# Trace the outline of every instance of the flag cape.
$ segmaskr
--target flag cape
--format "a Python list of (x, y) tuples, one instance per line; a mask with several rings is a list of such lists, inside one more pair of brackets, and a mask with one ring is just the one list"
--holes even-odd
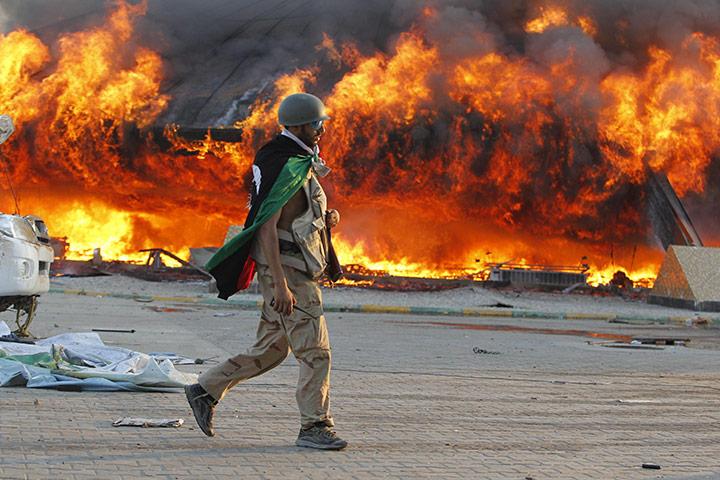
[(258, 167), (261, 175), (260, 188), (253, 191), (251, 207), (245, 222), (243, 231), (234, 237), (214, 254), (205, 266), (216, 280), (220, 298), (226, 299), (235, 293), (248, 287), (255, 271), (255, 264), (250, 255), (252, 241), (259, 227), (282, 208), (287, 202), (304, 184), (315, 156), (309, 154), (291, 139), (285, 136), (278, 136), (260, 149), (255, 158), (254, 165)]

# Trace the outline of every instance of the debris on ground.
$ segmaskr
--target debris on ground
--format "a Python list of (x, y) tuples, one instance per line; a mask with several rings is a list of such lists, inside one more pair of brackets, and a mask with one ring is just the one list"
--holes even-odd
[(465, 278), (428, 278), (412, 277), (390, 276), (387, 271), (375, 270), (371, 270), (361, 265), (354, 264), (342, 265), (343, 273), (343, 278), (336, 283), (340, 285), (391, 291), (440, 291), (458, 288), (476, 283), (473, 280)]
[(515, 308), (511, 305), (500, 302), (497, 302), (493, 304), (480, 305), (484, 307), (501, 308)]
[(168, 359), (173, 365), (186, 365), (197, 364), (218, 363), (215, 359), (219, 356), (215, 356), (206, 358), (191, 358), (182, 356), (169, 352), (156, 352), (147, 354), (160, 363)]
[[(140, 264), (117, 261), (106, 261), (102, 257), (98, 248), (95, 252), (93, 259), (84, 261), (78, 260), (62, 260), (51, 264), (50, 271), (53, 276), (81, 277), (123, 275), (154, 282), (167, 281), (195, 281), (200, 280), (209, 281), (212, 277), (204, 268), (181, 259), (169, 251), (158, 248), (139, 250), (150, 254), (145, 264)], [(168, 257), (182, 266), (179, 267), (171, 267), (164, 264), (162, 256)]]
[(124, 417), (114, 421), (112, 425), (116, 427), (124, 426), (143, 427), (173, 427), (175, 428), (180, 427), (184, 424), (184, 420), (182, 418), (170, 419), (152, 419), (144, 418)]
[(97, 328), (93, 328), (92, 331), (94, 332), (98, 332), (119, 333), (135, 333), (136, 330), (132, 329), (111, 329)]
[(153, 306), (149, 307), (143, 307), (156, 312), (191, 312), (195, 310), (188, 308), (168, 307), (158, 306)]
[(11, 342), (18, 343), (33, 344), (35, 343), (31, 340), (23, 339), (18, 336), (18, 335), (14, 333), (11, 333), (7, 335), (0, 335), (0, 342)]
[(634, 284), (632, 280), (627, 276), (625, 272), (619, 270), (614, 273), (612, 280), (610, 282), (610, 286), (619, 289), (623, 289), (626, 291), (632, 291)]
[(690, 338), (680, 338), (658, 337), (633, 337), (630, 344), (655, 345), (684, 345), (690, 342)]
[(650, 345), (637, 344), (617, 343), (612, 343), (608, 344), (602, 344), (603, 347), (614, 348), (626, 349), (649, 350), (664, 350), (664, 347), (660, 346)]
[[(64, 333), (38, 341), (31, 345), (22, 343), (0, 342), (0, 387), (17, 386), (26, 386), (30, 388), (52, 388), (68, 391), (92, 390), (97, 391), (156, 391), (181, 393), (184, 386), (195, 381), (196, 375), (178, 371), (169, 360), (158, 360), (146, 354), (116, 346), (105, 345), (96, 332)], [(8, 327), (0, 320), (0, 331)]]
[(501, 352), (489, 351), (485, 349), (481, 349), (478, 347), (474, 347), (472, 351), (476, 354), (482, 354), (499, 355), (500, 353)]

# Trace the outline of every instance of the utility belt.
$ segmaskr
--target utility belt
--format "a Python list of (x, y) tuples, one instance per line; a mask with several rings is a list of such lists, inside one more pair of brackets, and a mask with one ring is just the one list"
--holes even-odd
[[(277, 229), (279, 242), (279, 251), (281, 264), (289, 266), (301, 271), (308, 271), (302, 250), (294, 240), (291, 232), (281, 229)], [(264, 265), (269, 265), (263, 251), (259, 240), (259, 236), (256, 236), (251, 246), (251, 257), (258, 263)]]
[(302, 255), (302, 251), (298, 245), (294, 240), (291, 233), (285, 230), (278, 229), (279, 249), (281, 255)]

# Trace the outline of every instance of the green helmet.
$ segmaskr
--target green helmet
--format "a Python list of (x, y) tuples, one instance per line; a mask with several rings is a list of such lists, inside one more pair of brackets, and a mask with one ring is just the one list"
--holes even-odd
[(317, 121), (331, 119), (326, 115), (324, 103), (317, 97), (313, 95), (305, 93), (298, 93), (287, 96), (281, 103), (278, 110), (278, 123), (283, 126), (295, 126), (307, 124)]

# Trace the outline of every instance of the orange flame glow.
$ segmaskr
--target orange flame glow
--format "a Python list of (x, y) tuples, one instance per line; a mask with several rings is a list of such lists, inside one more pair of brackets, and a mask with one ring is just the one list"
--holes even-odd
[[(217, 214), (210, 213), (188, 230), (182, 214), (193, 212), (202, 201), (193, 189), (204, 190), (199, 196), (209, 196), (218, 177), (228, 179), (237, 178), (248, 164), (242, 164), (213, 175), (208, 167), (197, 168), (197, 157), (158, 153), (136, 143), (134, 131), (148, 128), (168, 103), (169, 97), (159, 93), (163, 62), (157, 54), (132, 43), (132, 22), (144, 12), (145, 6), (119, 3), (104, 27), (65, 35), (59, 41), (59, 57), (52, 64), (49, 49), (30, 33), (21, 30), (0, 37), (0, 109), (13, 117), (17, 131), (3, 147), (15, 181), (23, 185), (19, 189), (21, 209), (44, 217), (52, 235), (69, 237), (68, 258), (85, 258), (100, 246), (105, 258), (142, 261), (146, 255), (136, 252), (142, 248), (164, 247), (182, 254), (196, 242), (204, 243), (208, 235), (219, 235), (223, 228)], [(241, 214), (245, 205), (231, 205), (221, 209)], [(183, 203), (192, 205), (183, 211)]]
[[(173, 99), (162, 93), (163, 63), (159, 54), (135, 43), (133, 25), (146, 6), (117, 3), (104, 26), (64, 35), (52, 50), (24, 29), (0, 37), (0, 113), (11, 114), (18, 130), (3, 147), (25, 212), (43, 216), (53, 236), (68, 236), (71, 258), (85, 258), (98, 247), (106, 258), (144, 261), (139, 249), (161, 247), (186, 257), (189, 246), (220, 245), (229, 225), (243, 223), (247, 205), (247, 173), (257, 148), (277, 133), (277, 107), (286, 95), (307, 90), (323, 97), (331, 117), (322, 144), (323, 156), (334, 170), (326, 186), (333, 206), (341, 210), (343, 219), (334, 237), (340, 260), (403, 276), (473, 276), (493, 262), (569, 265), (590, 264), (592, 283), (607, 282), (618, 269), (636, 279), (653, 277), (663, 256), (652, 240), (644, 209), (644, 183), (649, 168), (664, 171), (680, 196), (706, 190), (705, 172), (720, 150), (720, 39), (706, 34), (690, 34), (677, 52), (648, 44), (644, 65), (613, 67), (610, 61), (589, 61), (587, 52), (597, 52), (598, 23), (584, 13), (553, 5), (541, 7), (522, 23), (527, 37), (539, 43), (522, 54), (496, 47), (487, 31), (470, 34), (455, 50), (429, 33), (444, 13), (441, 8), (422, 8), (416, 26), (398, 36), (392, 50), (367, 54), (351, 43), (338, 44), (326, 34), (317, 51), (330, 61), (278, 77), (272, 91), (258, 96), (247, 116), (234, 127), (243, 130), (243, 142), (190, 141), (178, 134), (178, 125), (156, 125), (158, 117)], [(540, 42), (561, 30), (570, 30), (580, 43), (554, 42), (549, 50)], [(152, 141), (157, 126), (171, 146), (162, 148)], [(326, 85), (324, 68), (333, 68), (334, 84)], [(14, 205), (4, 197), (1, 207)]]
[(525, 31), (533, 33), (541, 33), (545, 31), (549, 28), (564, 26), (579, 26), (588, 36), (594, 36), (597, 32), (597, 28), (594, 21), (590, 18), (586, 16), (578, 16), (571, 21), (570, 16), (566, 10), (558, 6), (551, 6), (547, 7), (540, 7), (539, 16), (527, 22), (525, 26)]

